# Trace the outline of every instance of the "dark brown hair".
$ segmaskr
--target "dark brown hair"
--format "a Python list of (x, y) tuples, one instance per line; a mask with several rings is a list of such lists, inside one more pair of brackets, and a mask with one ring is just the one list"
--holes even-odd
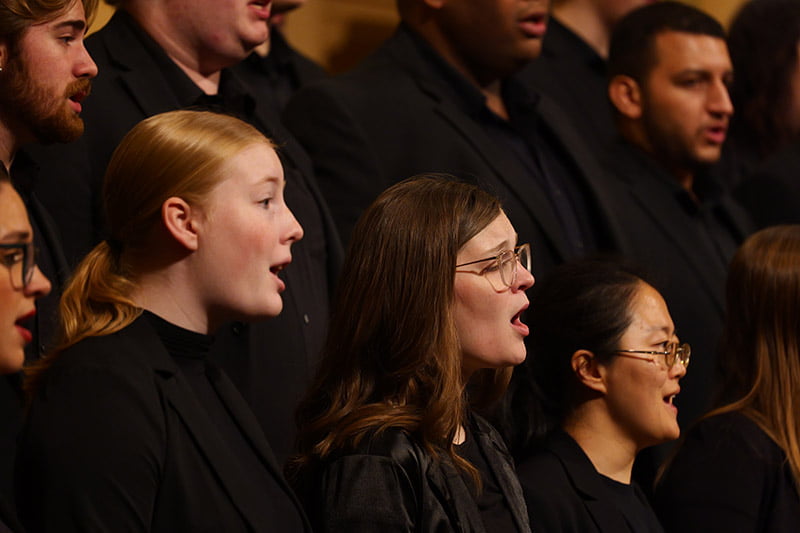
[[(474, 186), (440, 176), (422, 176), (409, 179), (388, 189), (363, 213), (354, 230), (337, 292), (325, 353), (315, 380), (297, 413), (299, 454), (290, 466), (290, 474), (335, 452), (353, 448), (365, 437), (391, 427), (405, 430), (434, 456), (444, 450), (456, 464), (470, 471), (470, 465), (455, 455), (452, 442), (457, 430), (465, 422), (466, 406), (459, 341), (452, 314), (456, 257), (461, 248), (502, 213), (498, 199)], [(504, 390), (510, 375), (509, 369), (479, 371), (477, 378)]]

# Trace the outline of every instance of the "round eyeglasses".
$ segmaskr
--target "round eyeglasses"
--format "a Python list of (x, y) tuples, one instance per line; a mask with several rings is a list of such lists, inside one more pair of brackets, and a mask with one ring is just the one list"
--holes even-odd
[(662, 360), (667, 369), (671, 369), (676, 361), (681, 363), (685, 368), (689, 365), (691, 353), (691, 346), (687, 343), (680, 344), (676, 342), (668, 343), (666, 351), (625, 350), (616, 350), (616, 354), (622, 356), (655, 362), (655, 357), (642, 357), (634, 354), (662, 356)]
[(476, 274), (488, 277), (494, 288), (497, 288), (496, 281), (499, 281), (504, 287), (509, 288), (513, 287), (516, 281), (517, 270), (519, 264), (529, 272), (531, 268), (531, 259), (530, 244), (526, 243), (516, 247), (512, 250), (506, 250), (502, 251), (496, 256), (468, 262), (456, 265), (456, 269), (466, 266), (488, 261), (492, 261), (492, 263), (479, 272), (462, 271)]
[(12, 287), (17, 290), (21, 290), (26, 288), (32, 280), (36, 265), (36, 255), (34, 246), (32, 242), (24, 243), (0, 244), (0, 263), (8, 269), (10, 275)]

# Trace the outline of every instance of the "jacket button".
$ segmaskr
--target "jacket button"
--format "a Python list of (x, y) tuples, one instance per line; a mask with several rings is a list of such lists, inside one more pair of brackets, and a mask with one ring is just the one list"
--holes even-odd
[(310, 322), (310, 318), (308, 314), (304, 314), (303, 317), (304, 322), (305, 324), (309, 324)]
[(231, 327), (232, 333), (235, 335), (240, 335), (242, 332), (243, 328), (243, 324), (239, 322), (234, 322)]

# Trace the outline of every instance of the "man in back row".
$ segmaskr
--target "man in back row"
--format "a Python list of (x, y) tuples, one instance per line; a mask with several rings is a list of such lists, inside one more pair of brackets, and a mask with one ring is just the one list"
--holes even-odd
[(737, 247), (750, 231), (749, 218), (708, 171), (719, 159), (733, 109), (728, 91), (733, 74), (722, 25), (706, 14), (681, 2), (658, 2), (632, 12), (619, 23), (612, 36), (609, 58), (609, 95), (615, 111), (621, 140), (605, 159), (606, 167), (619, 178), (621, 189), (613, 197), (614, 211), (625, 229), (631, 247), (628, 254), (649, 269), (666, 300), (680, 339), (692, 345), (691, 365), (677, 402), (682, 428), (706, 410), (713, 390), (716, 346), (721, 332), (727, 265)]

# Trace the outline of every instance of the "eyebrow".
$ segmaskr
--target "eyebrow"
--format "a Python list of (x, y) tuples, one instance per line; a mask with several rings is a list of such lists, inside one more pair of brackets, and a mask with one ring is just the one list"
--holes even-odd
[(501, 242), (495, 247), (488, 250), (488, 253), (496, 252), (498, 253), (505, 250), (513, 249), (515, 247), (511, 242), (516, 243), (518, 240), (518, 236), (519, 235), (515, 234), (513, 239), (507, 239)]
[(70, 27), (76, 31), (84, 31), (87, 29), (86, 20), (77, 19), (75, 20), (69, 20), (60, 22), (54, 25), (53, 29), (57, 31), (65, 28)]
[(28, 231), (17, 230), (19, 231), (13, 231), (4, 235), (0, 238), (0, 242), (7, 244), (15, 244), (22, 240), (29, 240), (31, 237), (31, 233)]

